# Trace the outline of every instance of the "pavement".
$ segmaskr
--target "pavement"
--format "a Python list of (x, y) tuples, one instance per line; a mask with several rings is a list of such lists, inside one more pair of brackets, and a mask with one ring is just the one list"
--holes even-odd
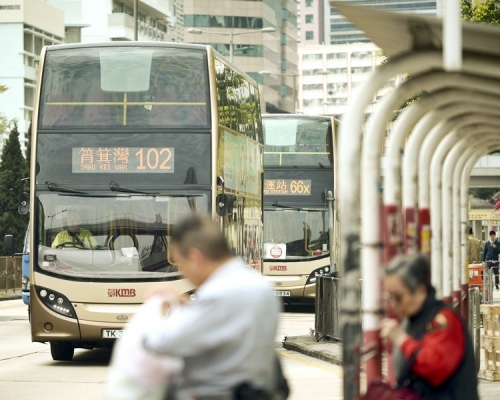
[(7, 300), (11, 300), (20, 299), (22, 296), (21, 289), (16, 289), (12, 290), (0, 290), (0, 301)]

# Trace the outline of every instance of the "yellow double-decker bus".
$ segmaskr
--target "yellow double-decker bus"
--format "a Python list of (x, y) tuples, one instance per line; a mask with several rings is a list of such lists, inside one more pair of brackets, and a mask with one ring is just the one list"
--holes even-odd
[[(263, 116), (264, 137), (264, 262), (263, 273), (272, 284), (276, 295), (283, 297), (284, 303), (315, 301), (316, 276), (332, 272), (330, 253), (338, 247), (337, 239), (338, 225), (336, 221), (335, 208), (332, 204), (332, 213), (328, 211), (329, 193), (335, 195), (336, 136), (338, 121), (328, 116), (297, 115), (287, 114), (270, 114)], [(337, 251), (332, 256), (335, 265)]]
[(40, 57), (37, 96), (33, 122), (30, 188), (31, 263), (30, 280), (32, 341), (49, 342), (53, 360), (71, 360), (76, 349), (109, 346), (113, 339), (121, 336), (125, 325), (152, 286), (169, 284), (188, 292), (192, 287), (181, 276), (169, 255), (170, 230), (181, 218), (192, 213), (209, 213), (218, 222), (235, 254), (241, 255), (251, 267), (261, 270), (262, 248), (262, 179), (263, 139), (258, 86), (251, 78), (231, 65), (209, 46), (166, 43), (111, 42), (112, 43), (45, 46)]

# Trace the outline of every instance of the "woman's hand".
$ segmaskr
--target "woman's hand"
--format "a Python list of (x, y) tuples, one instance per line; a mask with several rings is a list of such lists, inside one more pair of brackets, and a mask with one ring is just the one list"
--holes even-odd
[(380, 336), (384, 339), (391, 341), (394, 346), (401, 347), (402, 343), (409, 337), (406, 333), (402, 328), (398, 320), (389, 318), (384, 318), (380, 323)]

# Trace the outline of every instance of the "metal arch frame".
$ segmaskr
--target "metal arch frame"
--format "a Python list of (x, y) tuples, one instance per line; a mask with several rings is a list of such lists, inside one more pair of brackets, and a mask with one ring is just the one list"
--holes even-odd
[[(376, 210), (381, 206), (379, 197), (380, 189), (380, 155), (385, 132), (384, 127), (396, 107), (412, 94), (420, 90), (432, 91), (455, 84), (461, 74), (431, 73), (426, 73), (414, 77), (402, 85), (395, 91), (384, 98), (368, 123), (362, 149), (361, 166), (361, 205), (362, 217), (361, 241), (363, 245), (361, 252), (362, 290), (362, 322), (365, 333), (365, 341), (368, 347), (382, 348), (379, 338), (378, 324), (380, 319), (381, 299), (379, 286), (373, 286), (372, 282), (380, 279), (379, 271), (373, 267), (373, 261), (380, 265), (398, 253), (401, 242), (401, 218), (398, 218), (399, 208), (397, 204), (389, 205), (385, 202), (384, 207), (385, 214), (383, 218), (387, 225), (383, 231), (385, 235), (385, 253), (383, 257), (381, 248), (378, 244), (382, 233), (382, 219), (378, 215)], [(381, 365), (380, 353), (366, 362), (367, 375), (381, 377)], [(464, 81), (461, 86), (472, 88), (475, 86)], [(478, 78), (485, 89), (487, 80)]]
[[(384, 204), (385, 214), (382, 221), (376, 210), (381, 206), (379, 199), (380, 161), (380, 151), (384, 137), (384, 122), (388, 121), (395, 107), (401, 103), (419, 88), (423, 90), (434, 90), (447, 85), (452, 85), (458, 75), (455, 74), (446, 79), (444, 73), (420, 75), (400, 86), (398, 90), (385, 97), (368, 122), (367, 131), (363, 145), (361, 160), (361, 209), (363, 217), (361, 221), (362, 226), (361, 233), (363, 246), (361, 250), (362, 286), (362, 320), (367, 347), (381, 349), (378, 326), (381, 306), (380, 286), (373, 286), (372, 282), (380, 280), (380, 273), (373, 264), (381, 265), (383, 261), (387, 261), (398, 252), (398, 246), (401, 242), (401, 225), (398, 216), (399, 208), (395, 205)], [(380, 351), (376, 356), (367, 360), (366, 368), (368, 376), (381, 377)], [(385, 257), (382, 257), (382, 249), (378, 244), (382, 235), (382, 222), (387, 223), (384, 230), (385, 238)], [(480, 80), (482, 84), (486, 86), (486, 80)], [(483, 96), (478, 96), (478, 101), (482, 100)], [(464, 86), (474, 87), (464, 83)], [(481, 107), (476, 111), (482, 111)], [(437, 262), (433, 265), (439, 266)]]
[[(451, 302), (451, 289), (449, 280), (442, 278), (450, 276), (450, 264), (443, 264), (442, 247), (442, 223), (441, 214), (442, 210), (441, 201), (442, 166), (446, 155), (460, 136), (455, 132), (468, 125), (481, 123), (485, 115), (496, 114), (495, 118), (500, 124), (500, 112), (493, 113), (481, 110), (481, 106), (476, 108), (477, 113), (471, 114), (475, 107), (469, 106), (466, 114), (458, 111), (453, 118), (440, 124), (430, 132), (423, 145), (420, 156), (419, 187), (419, 193), (430, 195), (430, 216), (440, 216), (432, 218), (430, 226), (432, 234), (431, 241), (431, 281), (436, 290), (436, 296), (444, 299), (445, 302)], [(422, 204), (423, 208), (427, 204)]]
[[(344, 383), (344, 398), (349, 399), (357, 399), (359, 395), (359, 380), (362, 342), (361, 333), (360, 303), (361, 293), (359, 282), (360, 276), (360, 261), (359, 256), (360, 248), (360, 234), (357, 228), (360, 217), (360, 204), (358, 194), (360, 187), (360, 172), (359, 163), (361, 146), (363, 113), (372, 100), (375, 93), (388, 80), (395, 75), (403, 71), (413, 74), (441, 67), (442, 61), (440, 51), (431, 51), (412, 54), (396, 59), (378, 68), (359, 88), (353, 98), (353, 102), (343, 117), (339, 137), (339, 170), (343, 170), (347, 173), (339, 173), (339, 215), (341, 230), (341, 240), (340, 263), (342, 267), (342, 276), (343, 282), (341, 296), (342, 300), (341, 313), (341, 329), (343, 341)], [(374, 337), (369, 339), (378, 340), (377, 332)]]
[[(484, 130), (479, 129), (470, 138), (479, 138), (470, 147), (467, 138), (462, 139), (447, 157), (445, 163), (443, 170), (443, 181), (446, 185), (443, 189), (443, 204), (447, 205), (446, 194), (446, 190), (451, 198), (451, 207), (443, 207), (444, 210), (448, 210), (453, 216), (452, 235), (453, 272), (454, 279), (453, 283), (454, 297), (458, 302), (464, 317), (468, 318), (468, 276), (467, 247), (466, 249), (467, 238), (466, 227), (468, 223), (468, 191), (469, 175), (463, 178), (461, 172), (470, 159), (475, 163), (480, 154), (487, 145), (491, 145), (491, 140), (497, 140), (497, 131)], [(465, 204), (464, 213), (461, 208), (461, 204)], [(461, 192), (462, 187), (468, 190)]]
[[(451, 202), (451, 193), (442, 190), (445, 174), (445, 165), (446, 161), (455, 146), (458, 146), (458, 141), (465, 137), (471, 139), (474, 131), (477, 131), (477, 126), (468, 126), (474, 123), (476, 115), (468, 117), (471, 123), (464, 122), (468, 128), (455, 129), (444, 137), (438, 146), (432, 159), (431, 166), (433, 173), (431, 177), (431, 192), (433, 199), (431, 206), (431, 215), (438, 215), (441, 217), (431, 219), (438, 222), (440, 232), (435, 233), (433, 225), (431, 228), (433, 233), (432, 238), (433, 242), (431, 255), (434, 257), (435, 253), (441, 258), (436, 262), (442, 266), (441, 274), (443, 299), (448, 303), (452, 303), (454, 284), (453, 286), (455, 272), (453, 268), (453, 259), (450, 247), (452, 234), (453, 218), (450, 211), (452, 207), (450, 203), (448, 209), (444, 207), (444, 200), (446, 200), (446, 204)], [(500, 127), (500, 118), (496, 117), (497, 124), (497, 128)], [(439, 212), (436, 214), (433, 207), (437, 205)], [(453, 305), (458, 305), (459, 299), (457, 298), (457, 303)], [(459, 293), (460, 287), (457, 288)]]
[[(378, 10), (371, 13), (367, 8), (350, 7), (340, 2), (332, 2), (339, 10), (368, 34), (374, 41), (392, 57), (391, 62), (377, 69), (369, 80), (360, 87), (344, 117), (339, 139), (339, 197), (341, 232), (341, 264), (343, 268), (342, 313), (342, 333), (344, 340), (344, 395), (347, 400), (359, 398), (359, 370), (361, 333), (359, 311), (359, 298), (360, 292), (357, 286), (359, 275), (359, 247), (360, 243), (358, 225), (360, 217), (358, 195), (360, 188), (360, 170), (357, 164), (361, 158), (360, 145), (363, 113), (379, 87), (392, 75), (403, 72), (415, 75), (434, 69), (443, 70), (441, 60), (436, 60), (434, 51), (442, 53), (439, 31), (442, 27), (440, 21), (400, 14), (385, 12)], [(475, 75), (485, 75), (498, 80), (498, 73), (494, 72), (492, 66), (494, 60), (496, 65), (500, 54), (492, 44), (498, 37), (498, 30), (491, 34), (491, 29), (477, 28), (469, 24), (465, 32), (473, 36), (464, 35), (463, 47), (464, 51), (464, 70)], [(439, 122), (440, 113), (432, 110), (422, 118), (431, 128)], [(378, 241), (369, 244), (377, 246), (383, 245), (379, 228), (373, 230)], [(374, 205), (379, 205), (379, 191)], [(384, 45), (388, 44), (389, 53)], [(370, 184), (378, 184), (379, 180)], [(494, 55), (489, 57), (483, 54)]]

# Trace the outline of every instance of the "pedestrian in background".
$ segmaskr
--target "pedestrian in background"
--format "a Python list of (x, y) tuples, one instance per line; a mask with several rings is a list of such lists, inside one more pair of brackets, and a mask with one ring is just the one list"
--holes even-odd
[(481, 245), (480, 240), (476, 239), (474, 235), (472, 227), (468, 227), (468, 237), (467, 256), (468, 262), (469, 264), (473, 264), (480, 261), (481, 259)]
[(491, 269), (493, 274), (495, 277), (495, 286), (498, 291), (499, 289), (499, 264), (500, 244), (496, 237), (496, 232), (493, 230), (489, 231), (490, 239), (486, 242), (484, 247), (482, 261), (486, 263), (487, 267)]
[[(195, 215), (179, 223), (171, 232), (171, 256), (184, 276), (197, 287), (196, 299), (174, 309), (165, 320), (152, 326), (143, 338), (143, 347), (154, 353), (183, 358), (185, 368), (173, 381), (167, 398), (178, 400), (197, 399), (230, 400), (241, 398), (260, 400), (273, 398), (281, 371), (275, 350), (275, 338), (280, 306), (270, 287), (260, 274), (248, 268), (241, 259), (231, 254), (225, 239), (217, 225), (207, 218)], [(238, 397), (235, 393), (239, 390), (245, 392), (248, 397)]]
[(451, 308), (435, 297), (435, 290), (430, 283), (430, 265), (423, 255), (396, 256), (385, 270), (385, 288), (390, 307), (402, 320), (386, 318), (381, 321), (381, 336), (392, 343), (396, 349), (394, 358), (399, 387), (409, 388), (427, 400), (449, 399), (462, 400), (478, 400), (476, 369), (472, 343), (464, 323), (460, 316)]

